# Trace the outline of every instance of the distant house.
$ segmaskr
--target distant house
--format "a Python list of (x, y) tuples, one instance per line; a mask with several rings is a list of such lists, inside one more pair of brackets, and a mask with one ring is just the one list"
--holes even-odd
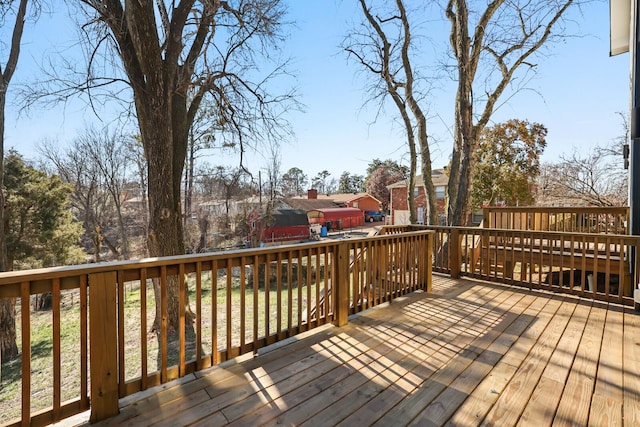
[(306, 198), (301, 196), (288, 198), (284, 200), (292, 209), (303, 209), (308, 211), (314, 209), (337, 208), (356, 208), (364, 212), (366, 210), (379, 211), (381, 207), (381, 201), (367, 193), (342, 193), (326, 195), (320, 194), (314, 189), (309, 189)]
[[(390, 208), (391, 224), (398, 225), (409, 223), (410, 214), (408, 206), (408, 178), (387, 186), (390, 192)], [(439, 222), (443, 224), (446, 217), (445, 206), (445, 200), (447, 192), (448, 178), (444, 169), (434, 169), (432, 172), (432, 179), (435, 189)], [(417, 175), (414, 191), (414, 196), (416, 211), (416, 215), (418, 223), (424, 223), (427, 210), (427, 200), (422, 175)]]

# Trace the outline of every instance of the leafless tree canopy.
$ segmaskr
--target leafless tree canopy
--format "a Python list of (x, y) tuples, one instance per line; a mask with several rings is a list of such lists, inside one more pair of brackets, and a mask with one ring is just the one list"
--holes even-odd
[(574, 205), (601, 206), (626, 206), (628, 202), (628, 176), (623, 167), (622, 149), (614, 150), (612, 145), (608, 147), (598, 147), (586, 154), (575, 151), (570, 155), (563, 155), (558, 163), (543, 165), (538, 185), (538, 198), (540, 202), (549, 205), (570, 203)]
[[(567, 12), (571, 6), (579, 6), (580, 0), (496, 0), (485, 2), (461, 0), (448, 0), (443, 6), (444, 15), (450, 24), (449, 40), (451, 61), (444, 67), (457, 85), (454, 105), (453, 146), (448, 188), (449, 222), (456, 225), (464, 224), (468, 208), (474, 154), (478, 147), (479, 137), (497, 108), (514, 94), (526, 86), (537, 67), (536, 61), (550, 43), (567, 36)], [(407, 4), (417, 4), (407, 0), (397, 0), (390, 2), (359, 0), (365, 22), (345, 39), (343, 47), (372, 77), (368, 88), (370, 99), (380, 101), (386, 97), (393, 100), (407, 134), (410, 157), (414, 162), (420, 150), (422, 172), (428, 195), (435, 193), (430, 186), (431, 163), (426, 118), (429, 95), (429, 85), (419, 85), (416, 70), (427, 68), (439, 61), (426, 59), (424, 53), (416, 54), (416, 33), (436, 37), (436, 33), (429, 28), (429, 8), (423, 5), (421, 10), (414, 9), (407, 13)], [(432, 88), (439, 77), (435, 72), (428, 80)]]
[(413, 198), (418, 157), (419, 152), (422, 173), (428, 199), (428, 223), (436, 223), (437, 217), (435, 193), (431, 177), (431, 161), (426, 114), (421, 102), (426, 94), (417, 87), (418, 79), (412, 63), (415, 59), (410, 18), (403, 0), (392, 2), (380, 2), (360, 0), (360, 5), (365, 19), (360, 27), (348, 36), (343, 43), (343, 47), (350, 57), (354, 58), (367, 72), (374, 76), (369, 90), (370, 100), (378, 100), (382, 103), (386, 97), (391, 98), (400, 116), (406, 136), (410, 157), (410, 170), (408, 190), (408, 202), (411, 223), (417, 221)]
[(479, 137), (508, 89), (516, 91), (527, 83), (527, 76), (536, 69), (535, 58), (546, 45), (565, 35), (565, 14), (571, 6), (579, 5), (579, 1), (569, 0), (493, 0), (474, 9), (476, 2), (469, 5), (466, 0), (449, 0), (446, 9), (446, 15), (451, 24), (450, 42), (454, 59), (454, 78), (458, 83), (455, 106), (454, 145), (451, 160), (449, 187), (449, 220), (453, 225), (464, 224), (468, 208), (470, 189), (470, 177)]

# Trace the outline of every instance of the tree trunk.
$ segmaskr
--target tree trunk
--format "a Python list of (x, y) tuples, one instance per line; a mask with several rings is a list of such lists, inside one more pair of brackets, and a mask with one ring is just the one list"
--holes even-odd
[(41, 311), (50, 310), (52, 307), (52, 295), (49, 291), (49, 293), (38, 294), (33, 296), (32, 303), (32, 309), (35, 311)]
[[(180, 255), (185, 254), (183, 236), (180, 186), (186, 153), (188, 125), (186, 111), (186, 98), (174, 95), (163, 97), (156, 94), (152, 102), (138, 101), (148, 99), (142, 96), (135, 96), (142, 138), (148, 163), (147, 175), (149, 206), (149, 225), (147, 242), (150, 257)], [(171, 330), (177, 331), (179, 323), (179, 277), (167, 277), (167, 295), (168, 325)], [(161, 300), (158, 288), (154, 287), (156, 302), (156, 316), (153, 327), (158, 332), (161, 322)], [(185, 288), (186, 317), (192, 316), (187, 297), (188, 293)]]
[(0, 345), (1, 363), (15, 358), (18, 354), (18, 350), (16, 342), (16, 332), (15, 309), (16, 299), (14, 298), (0, 299)]
[[(171, 153), (172, 137), (170, 132), (163, 133), (159, 128), (158, 132), (150, 131), (154, 135), (147, 139), (152, 141), (148, 147), (149, 156), (148, 174), (149, 218), (148, 243), (149, 253), (151, 257), (167, 256), (184, 254), (184, 245), (181, 234), (180, 201), (179, 191), (177, 192), (172, 184), (175, 180)], [(170, 328), (177, 330), (179, 322), (179, 299), (178, 280), (167, 280), (167, 297), (168, 319)], [(156, 292), (156, 318), (154, 322), (154, 329), (159, 330), (160, 322), (162, 318), (160, 293)], [(177, 175), (181, 178), (181, 170)]]
[(199, 245), (198, 243), (197, 252), (199, 253), (203, 252), (207, 245), (207, 241), (206, 237), (208, 232), (209, 222), (205, 213), (201, 213), (198, 219), (198, 223), (200, 234)]
[(471, 171), (476, 144), (475, 137), (475, 131), (472, 119), (471, 95), (470, 91), (466, 86), (461, 84), (459, 87), (458, 99), (456, 103), (456, 121), (457, 125), (454, 137), (454, 147), (451, 164), (449, 182), (449, 196), (450, 206), (449, 225), (462, 226), (466, 224), (471, 186)]

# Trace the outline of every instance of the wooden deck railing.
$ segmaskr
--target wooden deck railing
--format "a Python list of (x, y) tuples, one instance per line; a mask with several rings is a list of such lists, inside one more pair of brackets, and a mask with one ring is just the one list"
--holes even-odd
[(586, 233), (627, 234), (627, 222), (629, 211), (629, 207), (535, 207), (491, 207), (483, 208), (483, 227), (504, 229), (521, 230), (555, 231)]
[[(17, 323), (21, 355), (17, 366), (19, 386), (17, 404), (3, 399), (1, 425), (45, 425), (91, 408), (92, 422), (118, 413), (118, 399), (249, 352), (327, 323), (345, 324), (348, 315), (419, 289), (430, 290), (434, 232), (421, 230), (409, 233), (248, 250), (4, 273), (0, 273), (0, 298), (16, 298), (18, 313)], [(167, 285), (172, 279), (178, 283), (182, 302), (187, 294), (194, 313), (194, 323), (181, 321), (177, 331), (168, 330)], [(38, 326), (33, 322), (43, 314), (31, 310), (31, 296), (50, 292), (52, 309)], [(161, 298), (159, 331), (149, 334), (156, 312), (154, 285)], [(50, 358), (41, 366), (50, 366), (50, 383), (37, 376), (43, 358)], [(181, 304), (180, 318), (184, 319), (187, 304)], [(10, 418), (12, 406), (21, 410)]]
[[(569, 293), (595, 299), (634, 305), (633, 291), (640, 281), (640, 260), (631, 256), (633, 250), (637, 255), (640, 247), (640, 236), (584, 233), (497, 229), (468, 227), (406, 226), (405, 230), (430, 229), (436, 232), (434, 240), (434, 271), (450, 274), (454, 278), (464, 276), (540, 289)], [(631, 274), (630, 262), (635, 262), (634, 277)], [(401, 232), (402, 226), (394, 231)]]

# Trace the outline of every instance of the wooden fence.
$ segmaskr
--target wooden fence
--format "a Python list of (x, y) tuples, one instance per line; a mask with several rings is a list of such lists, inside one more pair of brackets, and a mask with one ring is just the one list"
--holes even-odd
[[(0, 419), (2, 425), (46, 425), (90, 409), (92, 422), (118, 413), (118, 399), (208, 367), (328, 323), (345, 325), (349, 315), (416, 290), (430, 290), (431, 282), (433, 231), (422, 231), (357, 239), (329, 240), (316, 243), (269, 248), (14, 272), (0, 274), (0, 298), (11, 298), (16, 302), (20, 354), (18, 369), (19, 393), (17, 406), (5, 400), (5, 418), (12, 406), (22, 409), (12, 420)], [(44, 325), (34, 322), (44, 314), (32, 311), (30, 301), (35, 294), (51, 294), (51, 311), (45, 313)], [(177, 290), (179, 311), (176, 329), (170, 327), (169, 289), (172, 285)], [(51, 357), (44, 365), (51, 367), (50, 383), (44, 386), (38, 374), (41, 357)]]

